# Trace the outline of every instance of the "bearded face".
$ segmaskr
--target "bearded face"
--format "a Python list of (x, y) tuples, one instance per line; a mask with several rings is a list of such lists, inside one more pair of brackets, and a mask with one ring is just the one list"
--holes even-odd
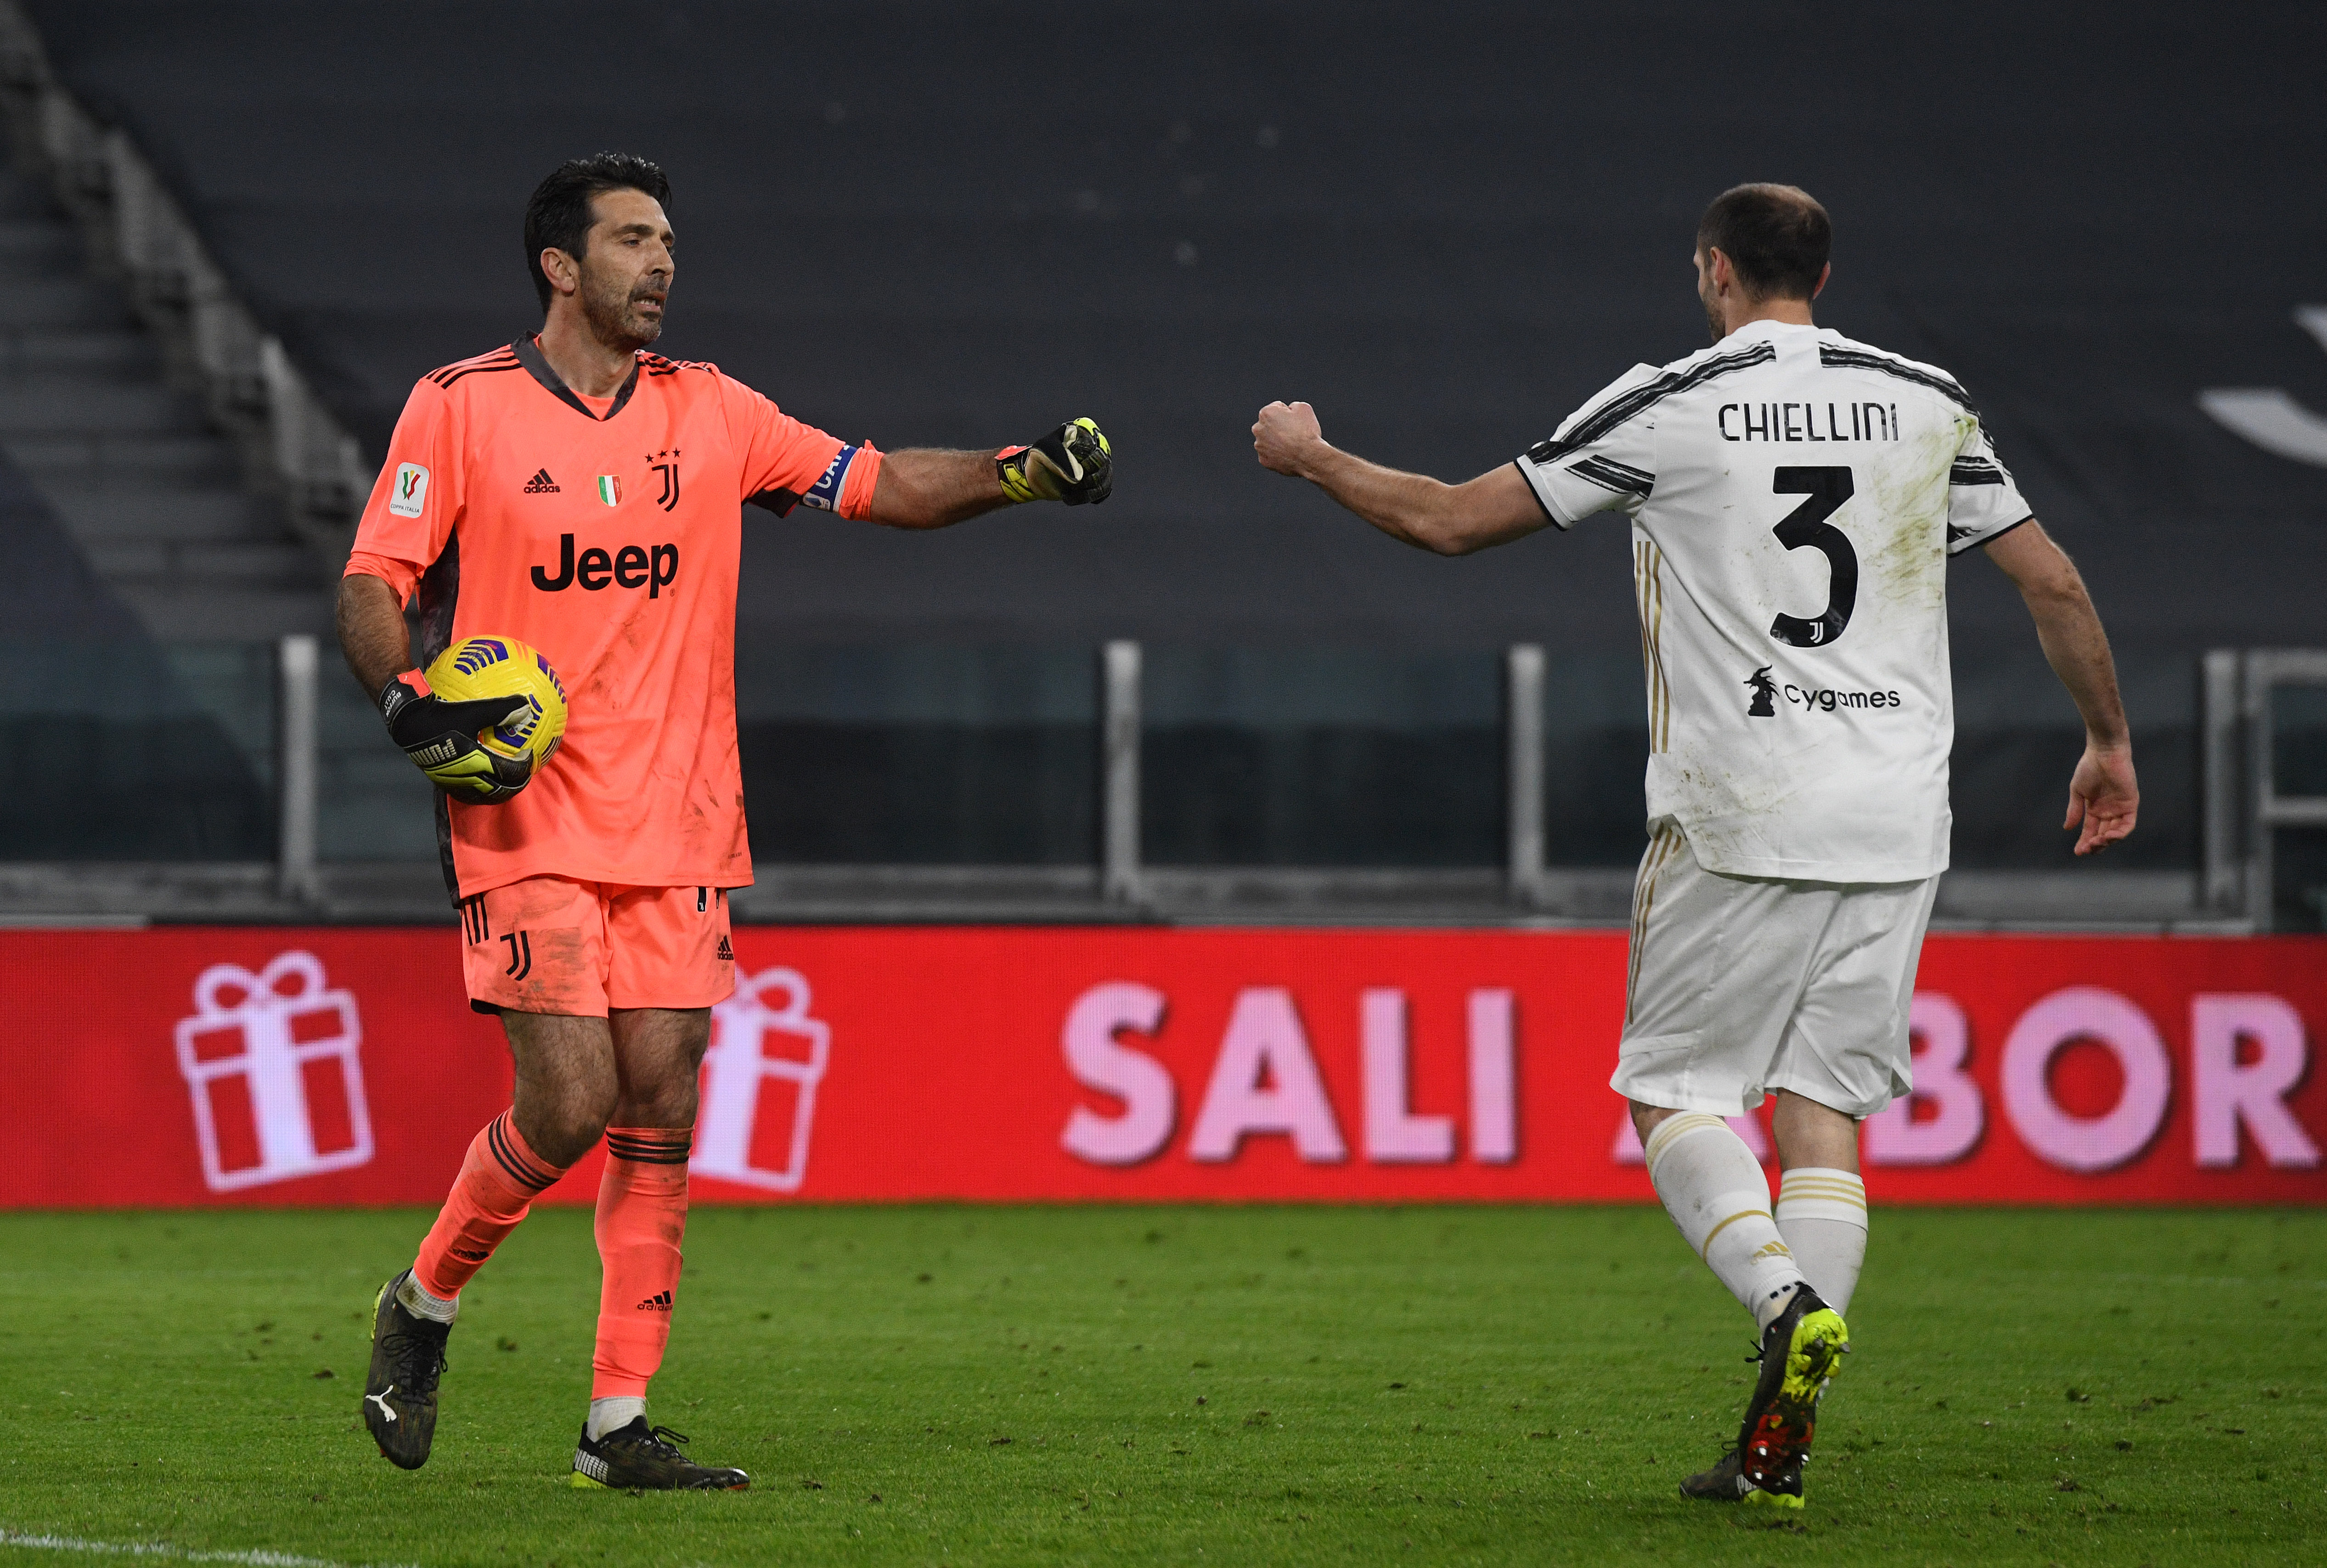
[(675, 275), (674, 240), (661, 206), (651, 197), (634, 190), (621, 189), (600, 192), (592, 201), (593, 222), (580, 257), (575, 257), (576, 301), (593, 338), (619, 353), (632, 352), (656, 341), (662, 329), (666, 300)]
[(594, 337), (610, 347), (631, 352), (657, 340), (663, 327), (663, 309), (670, 281), (668, 274), (653, 270), (643, 272), (622, 263), (633, 259), (619, 253), (603, 257), (594, 252), (584, 257), (580, 268), (579, 302)]

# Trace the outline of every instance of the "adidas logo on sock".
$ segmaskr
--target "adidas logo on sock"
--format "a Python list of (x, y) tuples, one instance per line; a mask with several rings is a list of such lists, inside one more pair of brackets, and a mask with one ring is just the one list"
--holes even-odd
[(560, 493), (560, 488), (545, 468), (538, 470), (524, 487), (524, 494)]
[(659, 1293), (640, 1302), (635, 1310), (644, 1311), (655, 1311), (668, 1312), (672, 1311), (673, 1300), (671, 1293), (666, 1290)]
[(724, 934), (718, 939), (715, 957), (720, 961), (732, 963), (734, 958), (729, 937)]

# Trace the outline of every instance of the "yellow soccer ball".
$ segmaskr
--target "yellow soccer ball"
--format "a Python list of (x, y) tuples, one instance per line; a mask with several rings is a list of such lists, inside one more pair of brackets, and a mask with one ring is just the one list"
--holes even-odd
[(448, 703), (521, 695), (528, 705), (476, 737), (481, 746), (509, 760), (530, 758), (535, 778), (556, 752), (567, 724), (568, 708), (563, 684), (545, 657), (526, 643), (506, 637), (474, 636), (457, 640), (427, 667), (424, 676), (434, 694)]

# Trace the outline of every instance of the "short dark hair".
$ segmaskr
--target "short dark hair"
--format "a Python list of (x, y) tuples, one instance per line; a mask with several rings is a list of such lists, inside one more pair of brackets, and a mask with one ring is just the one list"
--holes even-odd
[(538, 260), (543, 250), (555, 247), (580, 261), (585, 252), (588, 234), (593, 221), (592, 201), (599, 192), (631, 188), (649, 195), (668, 210), (671, 201), (669, 182), (659, 164), (627, 154), (603, 152), (591, 156), (568, 160), (538, 184), (527, 204), (523, 230), (528, 268), (545, 314), (550, 303), (553, 289)]
[(1716, 247), (1729, 257), (1740, 284), (1752, 297), (1812, 298), (1831, 254), (1831, 226), (1826, 209), (1799, 187), (1772, 183), (1746, 183), (1724, 191), (1706, 210), (1697, 231), (1697, 248), (1708, 256)]

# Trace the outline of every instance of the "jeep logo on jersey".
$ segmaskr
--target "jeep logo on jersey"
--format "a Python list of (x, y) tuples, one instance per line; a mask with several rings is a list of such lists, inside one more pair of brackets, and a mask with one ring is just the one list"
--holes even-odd
[(676, 544), (660, 544), (649, 547), (633, 545), (621, 546), (611, 555), (605, 548), (593, 546), (582, 550), (577, 556), (574, 534), (561, 535), (559, 565), (554, 577), (540, 565), (531, 567), (531, 579), (537, 590), (558, 593), (577, 583), (585, 591), (597, 592), (612, 584), (627, 589), (648, 588), (650, 599), (659, 598), (663, 588), (674, 583), (678, 567), (678, 549)]

